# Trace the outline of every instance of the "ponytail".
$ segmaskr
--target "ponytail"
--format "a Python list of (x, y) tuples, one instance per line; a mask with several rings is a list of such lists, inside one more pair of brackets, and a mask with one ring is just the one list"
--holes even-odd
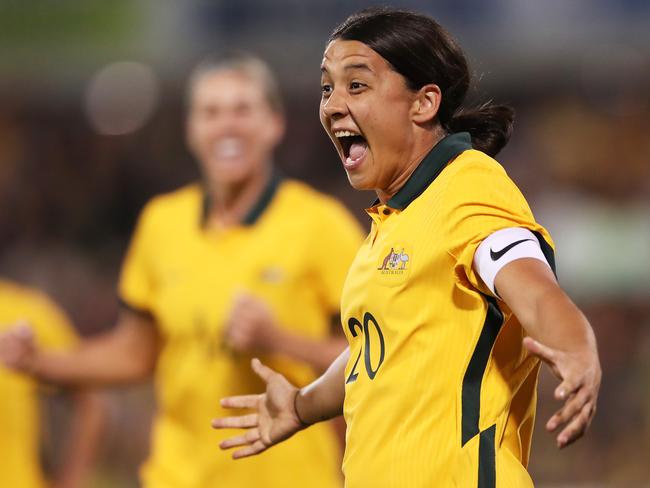
[(473, 147), (493, 157), (506, 145), (511, 135), (515, 113), (512, 107), (505, 105), (498, 105), (488, 102), (476, 108), (472, 109), (460, 108), (452, 115), (451, 119), (442, 124), (451, 133), (461, 132), (465, 131), (470, 133)]

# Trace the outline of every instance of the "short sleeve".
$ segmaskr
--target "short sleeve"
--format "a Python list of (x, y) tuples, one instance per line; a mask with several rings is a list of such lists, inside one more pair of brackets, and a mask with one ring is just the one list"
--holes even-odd
[(146, 205), (139, 218), (131, 241), (122, 266), (118, 287), (119, 297), (125, 306), (138, 311), (147, 312), (151, 311), (155, 290), (155, 277), (153, 265), (153, 255), (155, 251), (156, 233), (155, 210), (155, 200)]
[(70, 349), (76, 345), (78, 341), (78, 336), (70, 320), (65, 312), (48, 297), (40, 293), (35, 293), (29, 297), (29, 303), (25, 305), (27, 316), (25, 317), (29, 322), (35, 333), (36, 340), (40, 347), (49, 350), (65, 350)]
[(343, 284), (350, 266), (362, 242), (364, 234), (359, 223), (339, 202), (332, 200), (325, 206), (321, 210), (312, 241), (312, 262), (314, 266), (319, 288), (325, 307), (333, 313), (338, 313), (340, 309), (340, 301)]
[[(455, 274), (458, 279), (483, 293), (492, 294), (476, 273), (473, 266), (474, 255), (481, 242), (494, 232), (504, 228), (517, 227), (530, 229), (540, 242), (540, 247), (547, 252), (553, 253), (553, 243), (547, 231), (536, 222), (527, 202), (521, 192), (499, 164), (494, 160), (468, 162), (458, 169), (447, 187), (444, 198), (446, 216), (445, 227), (449, 252), (455, 260)], [(553, 261), (551, 255), (549, 261)]]

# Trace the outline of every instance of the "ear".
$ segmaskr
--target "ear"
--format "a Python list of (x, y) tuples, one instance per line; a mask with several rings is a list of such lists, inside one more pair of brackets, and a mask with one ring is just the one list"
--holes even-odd
[(442, 93), (438, 85), (434, 84), (427, 84), (422, 87), (416, 94), (412, 107), (412, 117), (413, 121), (420, 124), (430, 122), (437, 116), (441, 101)]
[(284, 116), (279, 113), (274, 113), (269, 111), (268, 117), (260, 136), (264, 140), (266, 145), (273, 151), (280, 142), (281, 142), (285, 134), (286, 128), (286, 124)]
[(286, 132), (286, 120), (284, 114), (277, 113), (273, 115), (274, 139), (276, 145), (280, 143), (284, 137)]
[(195, 149), (195, 141), (194, 132), (192, 129), (192, 125), (193, 121), (191, 119), (192, 116), (188, 108), (188, 113), (186, 114), (184, 123), (185, 137), (185, 141), (187, 146), (192, 153)]

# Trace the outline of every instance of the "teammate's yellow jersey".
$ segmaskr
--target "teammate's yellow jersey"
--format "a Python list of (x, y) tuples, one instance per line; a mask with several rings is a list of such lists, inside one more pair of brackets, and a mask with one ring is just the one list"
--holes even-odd
[[(25, 375), (20, 375), (0, 366), (0, 487), (33, 488), (41, 488), (45, 486), (40, 460), (40, 439), (38, 383)], [(76, 335), (65, 314), (42, 293), (0, 279), (0, 333), (15, 325), (17, 321), (26, 321), (31, 327), (35, 336), (35, 340), (39, 347), (50, 350), (61, 350), (71, 348), (76, 342)]]
[(533, 486), (526, 469), (535, 414), (536, 386), (539, 361), (528, 355), (522, 346), (524, 330), (504, 304), (493, 297), (472, 268), (474, 252), (481, 241), (495, 231), (506, 227), (523, 227), (534, 231), (551, 265), (553, 252), (547, 232), (537, 224), (523, 196), (496, 161), (471, 147), (469, 133), (457, 133), (438, 143), (392, 200), (367, 209), (374, 223), (348, 274), (342, 297), (342, 322), (350, 344), (350, 359), (345, 370), (346, 390), (344, 410), (347, 426), (347, 445), (343, 466), (347, 488), (518, 487)]
[[(362, 233), (356, 220), (336, 201), (299, 182), (279, 179), (275, 176), (243, 225), (219, 230), (203, 226), (204, 196), (198, 184), (156, 198), (146, 206), (141, 217), (123, 269), (120, 286), (121, 299), (131, 308), (151, 313), (163, 339), (155, 377), (158, 409), (154, 427), (151, 454), (141, 473), (146, 488), (260, 487), (294, 487), (327, 488), (341, 486), (340, 448), (330, 425), (322, 425), (306, 430), (261, 456), (235, 461), (218, 449), (218, 443), (233, 433), (213, 430), (209, 425), (212, 418), (232, 414), (218, 406), (222, 397), (264, 391), (264, 385), (250, 369), (250, 356), (238, 354), (227, 348), (223, 340), (224, 324), (236, 293), (245, 290), (268, 302), (281, 325), (307, 337), (325, 339), (330, 333), (332, 316), (339, 314), (340, 292), (349, 266), (362, 240)], [(306, 384), (315, 377), (310, 368), (282, 357), (261, 358), (296, 384)]]

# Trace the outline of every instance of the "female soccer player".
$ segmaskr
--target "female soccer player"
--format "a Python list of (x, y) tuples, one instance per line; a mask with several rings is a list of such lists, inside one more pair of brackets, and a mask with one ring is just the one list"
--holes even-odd
[[(200, 64), (189, 81), (187, 139), (203, 173), (203, 181), (155, 198), (143, 210), (122, 270), (119, 288), (124, 306), (115, 329), (106, 335), (83, 342), (72, 354), (54, 355), (37, 350), (16, 333), (0, 339), (13, 353), (10, 365), (51, 382), (71, 384), (109, 384), (137, 382), (155, 374), (157, 405), (150, 456), (141, 473), (145, 488), (253, 487), (296, 487), (333, 488), (340, 485), (338, 442), (331, 427), (324, 425), (267, 456), (242, 464), (232, 462), (225, 454), (215, 459), (213, 446), (227, 435), (210, 431), (208, 424), (221, 397), (262, 388), (264, 384), (246, 367), (253, 353), (260, 353), (293, 381), (305, 385), (315, 377), (313, 370), (322, 372), (345, 347), (343, 338), (330, 335), (331, 318), (339, 312), (340, 291), (349, 265), (362, 239), (359, 225), (341, 204), (298, 182), (284, 179), (273, 169), (272, 156), (285, 128), (279, 91), (270, 69), (258, 59), (245, 55), (235, 55)], [(285, 477), (288, 469), (293, 473), (290, 481)]]
[(553, 247), (547, 231), (536, 222), (523, 196), (493, 157), (509, 139), (513, 116), (511, 108), (486, 104), (475, 110), (461, 107), (471, 80), (465, 58), (457, 43), (431, 18), (415, 13), (386, 9), (371, 9), (349, 17), (330, 37), (322, 60), (321, 122), (333, 142), (354, 189), (375, 189), (378, 199), (368, 212), (374, 224), (350, 269), (343, 292), (341, 316), (350, 347), (312, 385), (299, 389), (256, 360), (252, 367), (267, 383), (266, 393), (223, 399), (223, 407), (257, 409), (254, 414), (213, 420), (215, 428), (247, 428), (246, 432), (221, 443), (222, 448), (243, 446), (232, 455), (236, 458), (257, 454), (313, 423), (344, 413), (347, 424), (347, 443), (343, 467), (347, 487), (516, 487), (533, 486), (526, 469), (534, 421), (537, 378), (540, 360), (547, 362), (561, 381), (554, 396), (565, 403), (545, 426), (557, 432), (557, 445), (565, 447), (583, 434), (594, 414), (601, 374), (594, 335), (585, 317), (559, 287), (554, 275)]
[[(32, 379), (0, 367), (0, 487), (38, 488), (82, 488), (89, 485), (94, 460), (105, 424), (105, 407), (96, 393), (85, 390), (74, 390), (66, 392), (72, 400), (73, 414), (69, 427), (66, 431), (65, 454), (59, 467), (48, 482), (42, 468), (40, 442), (42, 437), (39, 410), (39, 384)], [(25, 326), (15, 332), (28, 335), (46, 351), (70, 350), (79, 340), (66, 314), (48, 297), (37, 290), (0, 278), (0, 334), (17, 322), (24, 322)], [(10, 351), (0, 350), (0, 356)]]

